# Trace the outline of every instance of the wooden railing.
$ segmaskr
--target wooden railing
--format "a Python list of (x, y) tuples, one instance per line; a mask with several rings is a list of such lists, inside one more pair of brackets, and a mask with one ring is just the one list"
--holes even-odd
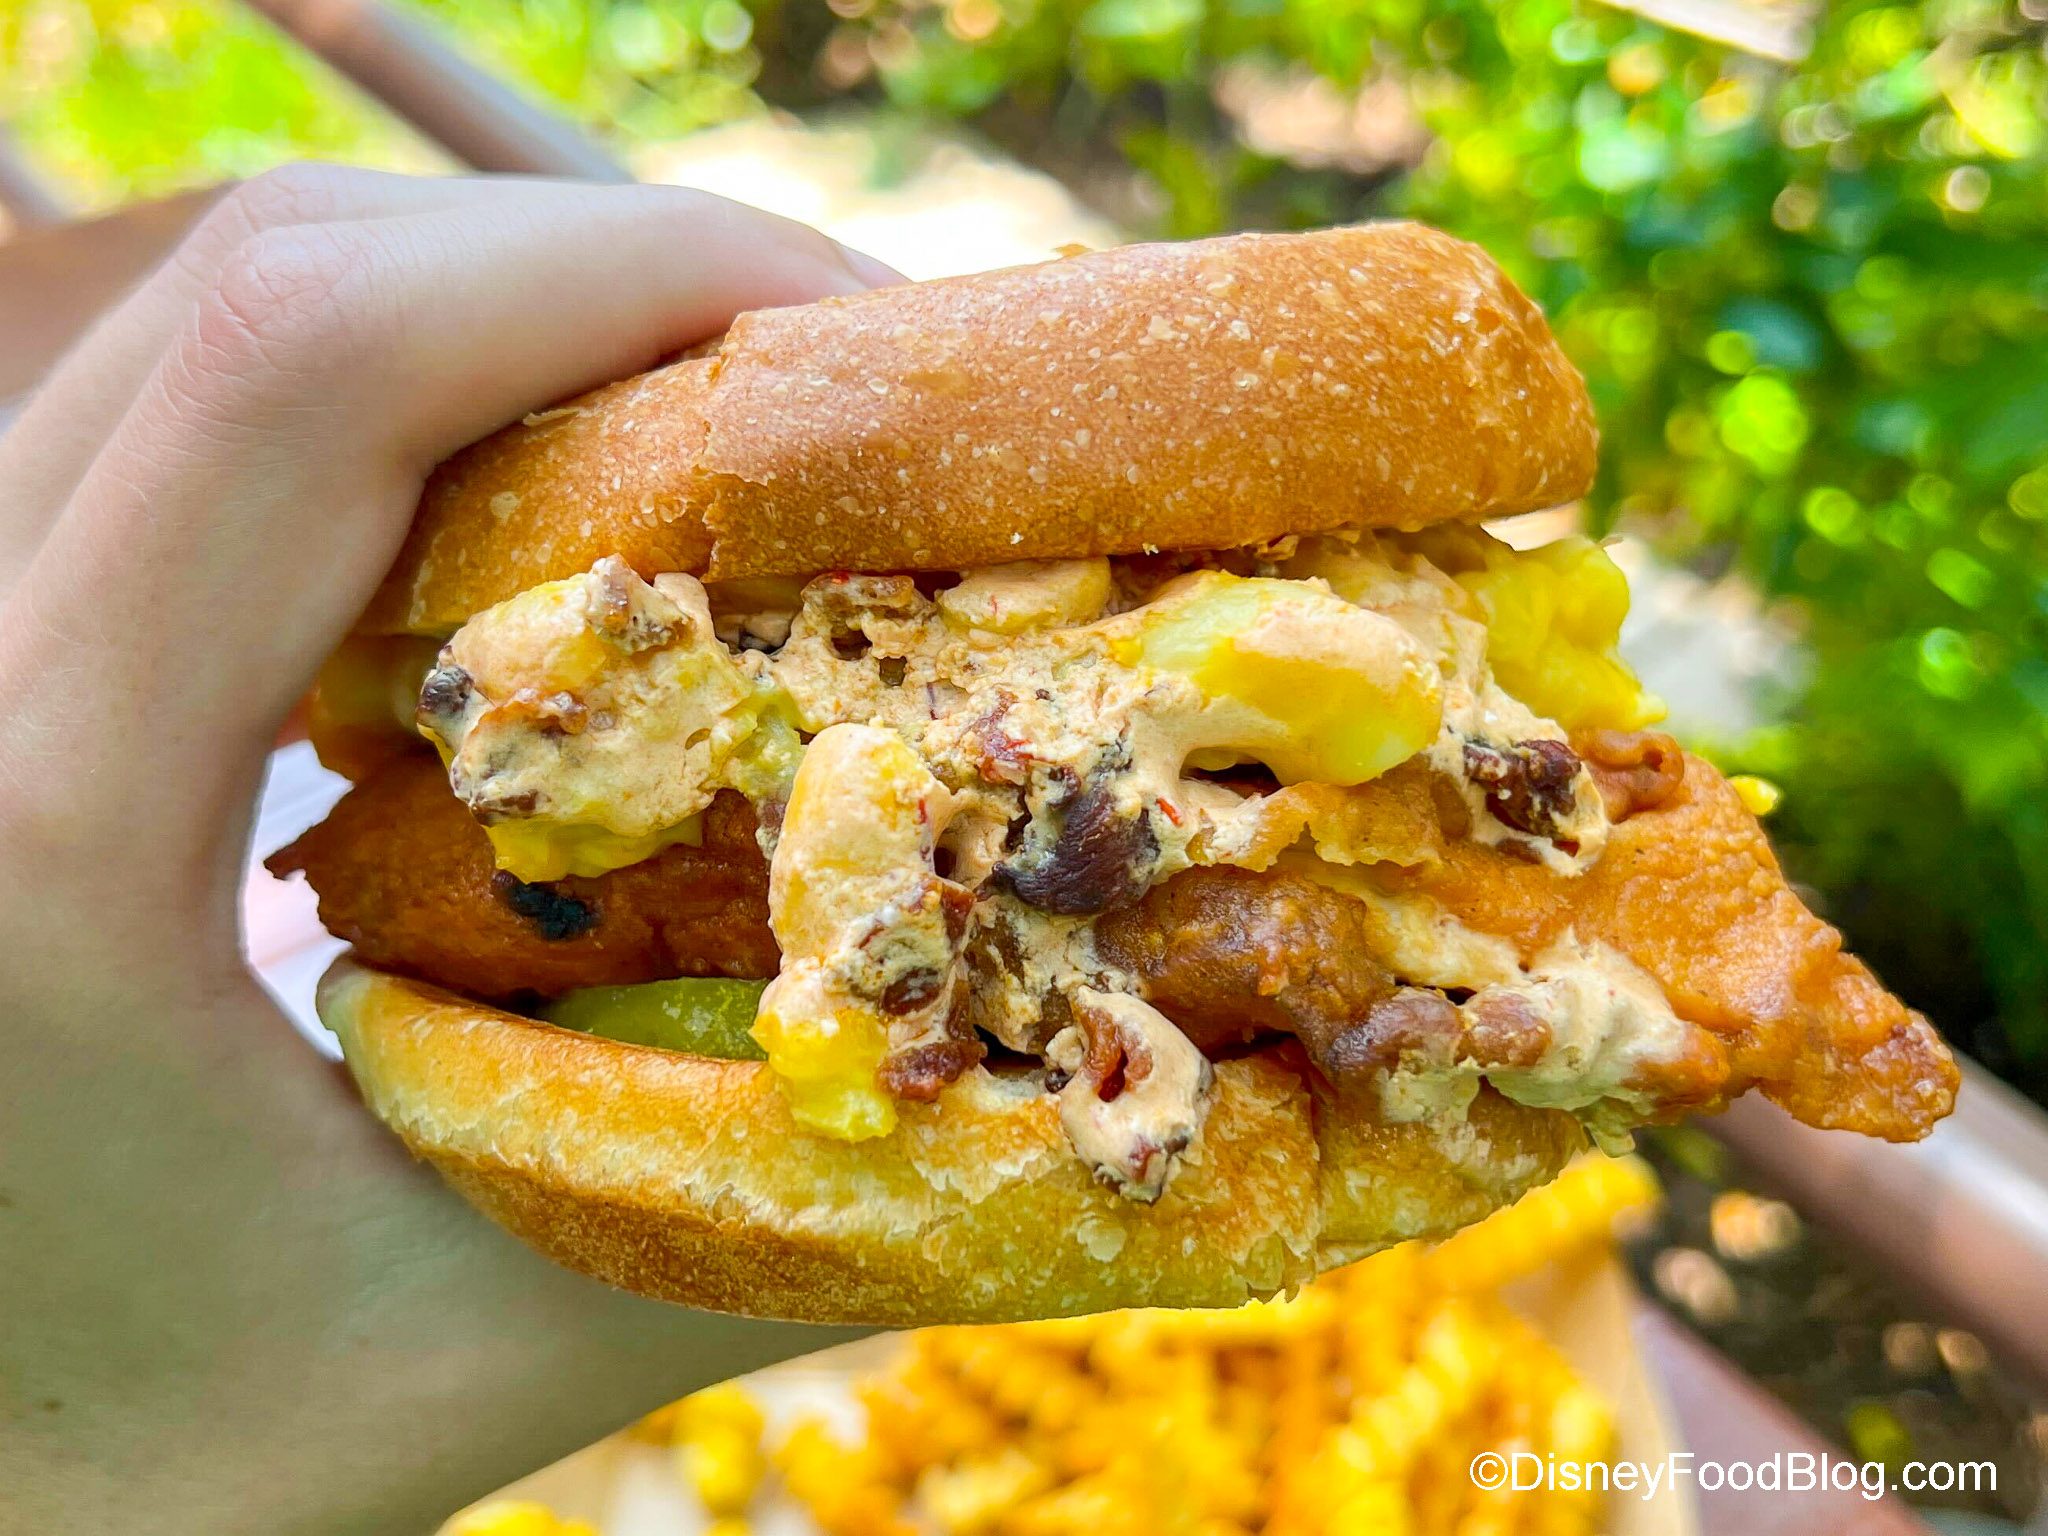
[(1703, 1126), (1725, 1139), (1809, 1216), (1866, 1252), (1948, 1316), (1971, 1327), (2041, 1383), (2048, 1383), (2048, 1115), (1986, 1071), (1966, 1061), (1956, 1111), (1923, 1142), (1895, 1145), (1856, 1135), (1813, 1130), (1753, 1094)]
[(541, 175), (606, 182), (632, 181), (631, 171), (578, 127), (539, 105), (461, 55), (427, 24), (378, 0), (244, 0), (464, 164), (479, 171)]

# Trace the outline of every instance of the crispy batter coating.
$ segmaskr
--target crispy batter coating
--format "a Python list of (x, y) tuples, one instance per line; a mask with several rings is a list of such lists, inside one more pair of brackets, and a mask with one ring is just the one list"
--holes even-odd
[(765, 865), (754, 841), (754, 814), (741, 796), (722, 792), (704, 815), (701, 847), (677, 845), (639, 864), (599, 877), (525, 885), (497, 871), (487, 835), (450, 791), (445, 771), (430, 754), (414, 753), (387, 764), (348, 793), (326, 820), (267, 861), (274, 874), (303, 871), (320, 897), (320, 917), (329, 931), (353, 944), (366, 963), (460, 989), (486, 999), (686, 976), (772, 977), (779, 955), (767, 919)]
[[(1527, 958), (1572, 929), (1582, 940), (1609, 943), (1660, 982), (1675, 1013), (1711, 1034), (1677, 1071), (1670, 1100), (1722, 1104), (1753, 1085), (1809, 1125), (1860, 1131), (1893, 1140), (1916, 1139), (1952, 1108), (1959, 1077), (1951, 1056), (1926, 1019), (1890, 995), (1862, 963), (1843, 951), (1841, 933), (1808, 911), (1787, 884), (1761, 827), (1726, 780), (1705, 761), (1687, 757), (1683, 774), (1660, 802), (1615, 825), (1602, 858), (1587, 874), (1570, 879), (1468, 842), (1451, 843), (1439, 865), (1390, 878), (1425, 892), (1457, 919), (1478, 930), (1507, 937)], [(1719, 1055), (1725, 1055), (1726, 1080), (1713, 1085)]]

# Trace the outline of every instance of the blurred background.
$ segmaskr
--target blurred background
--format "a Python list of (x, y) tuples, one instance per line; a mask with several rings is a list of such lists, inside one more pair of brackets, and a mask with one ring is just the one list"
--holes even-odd
[[(637, 176), (704, 186), (819, 223), (919, 277), (1037, 258), (1061, 244), (1414, 215), (1484, 243), (1540, 302), (1593, 387), (1605, 437), (1598, 490), (1572, 517), (1596, 532), (1621, 531), (1638, 598), (1626, 644), (1692, 744), (1784, 790), (1771, 829), (1794, 879), (1890, 984), (2019, 1091), (2048, 1104), (2048, 0), (1750, 4), (1733, 0), (780, 0), (399, 0), (390, 11), (577, 125)], [(0, 0), (0, 158), (13, 167), (17, 224), (102, 213), (311, 156), (419, 171), (452, 168), (452, 158), (272, 24), (316, 31), (347, 0)], [(1633, 1249), (1640, 1280), (1810, 1422), (1869, 1455), (1995, 1454), (2014, 1468), (2001, 1499), (1950, 1500), (1950, 1519), (2020, 1520), (2032, 1506), (2048, 1438), (2042, 1394), (1856, 1248), (1821, 1242), (1724, 1140), (1684, 1127), (1647, 1142), (1671, 1197)]]

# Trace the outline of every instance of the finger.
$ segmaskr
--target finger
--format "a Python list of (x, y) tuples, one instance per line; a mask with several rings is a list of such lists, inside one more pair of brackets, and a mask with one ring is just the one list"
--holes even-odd
[(306, 164), (282, 167), (242, 183), (225, 194), (142, 284), (96, 324), (59, 364), (0, 443), (0, 598), (11, 589), (59, 512), (198, 299), (236, 248), (263, 230), (402, 214), (456, 206), (508, 190), (480, 180), (412, 178), (337, 166)]
[[(73, 348), (0, 441), (0, 601), (5, 599), (93, 459), (136, 397), (171, 340), (233, 252), (257, 234), (285, 228), (449, 210), (530, 196), (543, 184), (517, 178), (419, 178), (316, 163), (283, 166), (235, 186), (208, 212), (159, 268)], [(865, 256), (848, 252), (850, 262), (870, 286), (902, 280), (893, 271)]]
[[(368, 598), (402, 537), (426, 470), (446, 453), (530, 408), (635, 369), (721, 329), (735, 312), (860, 290), (874, 271), (813, 230), (681, 188), (548, 188), (473, 208), (260, 233), (227, 258), (44, 543), (0, 625), (0, 686), (7, 688), (15, 769), (72, 797), (76, 812), (133, 814), (145, 829), (166, 814), (165, 797), (220, 795), (225, 753), (259, 753), (314, 668)], [(81, 740), (102, 766), (89, 785), (63, 768)]]

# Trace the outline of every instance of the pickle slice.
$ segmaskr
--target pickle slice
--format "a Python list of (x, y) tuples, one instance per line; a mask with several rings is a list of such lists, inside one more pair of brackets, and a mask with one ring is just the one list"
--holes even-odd
[(584, 988), (565, 993), (540, 1008), (538, 1017), (558, 1026), (624, 1042), (726, 1060), (766, 1060), (765, 1053), (749, 1033), (766, 981), (707, 978), (681, 978), (637, 985)]

